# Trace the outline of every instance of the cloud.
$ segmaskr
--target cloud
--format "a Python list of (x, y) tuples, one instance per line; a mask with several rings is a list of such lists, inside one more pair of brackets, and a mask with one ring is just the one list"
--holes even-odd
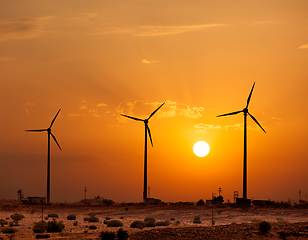
[(77, 117), (81, 116), (81, 114), (71, 113), (72, 112), (68, 113), (68, 116), (71, 117)]
[(301, 49), (308, 49), (308, 42), (307, 44), (302, 45), (298, 48)]
[(104, 103), (103, 103), (98, 103), (97, 106), (100, 107), (104, 107), (108, 105)]
[(30, 102), (26, 102), (25, 105), (28, 106), (33, 106), (37, 104)]
[(222, 127), (218, 125), (218, 126), (208, 124), (200, 123), (195, 125), (194, 126), (195, 130), (194, 131), (198, 133), (207, 133), (209, 129), (210, 130), (215, 130), (220, 129), (218, 130), (222, 129)]
[(87, 104), (84, 104), (79, 107), (80, 110), (84, 110), (88, 109)]
[(199, 25), (192, 25), (172, 26), (141, 26), (140, 28), (140, 32), (136, 35), (143, 36), (153, 36), (166, 35), (170, 35), (184, 33), (188, 32), (204, 30), (205, 28), (209, 28), (226, 26), (226, 24), (203, 24)]
[(0, 22), (0, 41), (6, 41), (20, 39), (34, 38), (40, 36), (43, 32), (44, 27), (47, 21), (53, 17), (47, 16), (46, 17), (36, 18), (29, 18), (7, 19), (1, 19)]
[(171, 35), (183, 33), (203, 30), (207, 28), (221, 27), (228, 26), (225, 24), (201, 24), (199, 25), (193, 25), (171, 26), (156, 26), (152, 25), (135, 27), (129, 27), (123, 28), (106, 25), (100, 28), (96, 28), (95, 32), (91, 33), (93, 35), (120, 34), (130, 34), (138, 36), (143, 36), (145, 37), (150, 36)]
[(0, 64), (7, 64), (12, 62), (16, 60), (15, 58), (9, 57), (1, 57), (0, 55)]
[[(204, 111), (204, 107), (194, 107), (196, 106), (191, 107), (184, 103), (179, 103), (170, 101), (166, 101), (164, 106), (156, 113), (156, 117), (169, 117), (182, 116), (190, 118), (195, 118), (202, 117), (201, 112)], [(147, 103), (139, 100), (134, 102), (125, 101), (120, 103), (116, 110), (119, 114), (123, 114), (143, 118), (147, 118), (155, 109), (159, 107), (162, 103), (157, 102)]]
[(142, 62), (146, 64), (150, 64), (152, 63), (159, 62), (155, 60), (149, 61), (145, 59), (143, 59)]

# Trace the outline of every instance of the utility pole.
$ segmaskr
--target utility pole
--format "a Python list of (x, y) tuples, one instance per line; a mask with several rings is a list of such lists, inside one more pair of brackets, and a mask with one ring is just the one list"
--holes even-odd
[(86, 186), (84, 192), (85, 190), (85, 206), (86, 204), (86, 195), (87, 189)]
[(148, 198), (150, 198), (150, 187), (148, 187)]
[(299, 204), (301, 201), (301, 190), (299, 190)]

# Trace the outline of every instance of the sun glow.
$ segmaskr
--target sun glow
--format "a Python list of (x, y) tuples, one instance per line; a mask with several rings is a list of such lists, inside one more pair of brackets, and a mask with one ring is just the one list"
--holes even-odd
[(193, 151), (194, 152), (196, 156), (200, 157), (204, 157), (205, 156), (209, 153), (210, 149), (209, 145), (205, 142), (203, 141), (199, 141), (194, 144)]

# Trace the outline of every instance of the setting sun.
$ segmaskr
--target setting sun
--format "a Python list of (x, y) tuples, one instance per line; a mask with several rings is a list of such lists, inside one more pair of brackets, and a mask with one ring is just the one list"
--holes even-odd
[(196, 156), (200, 157), (204, 157), (205, 156), (209, 153), (210, 149), (209, 145), (205, 142), (203, 141), (199, 141), (194, 144), (193, 151), (194, 152)]

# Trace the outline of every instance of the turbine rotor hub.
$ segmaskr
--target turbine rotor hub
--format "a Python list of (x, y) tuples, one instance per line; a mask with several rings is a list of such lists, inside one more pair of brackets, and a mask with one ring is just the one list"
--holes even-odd
[(243, 109), (244, 114), (247, 114), (248, 113), (248, 109), (246, 108)]

